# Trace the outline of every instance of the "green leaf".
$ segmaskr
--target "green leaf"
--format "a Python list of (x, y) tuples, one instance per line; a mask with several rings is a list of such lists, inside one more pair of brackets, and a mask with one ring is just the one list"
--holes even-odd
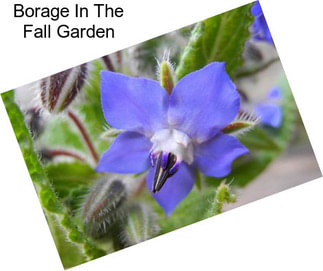
[(192, 32), (191, 38), (181, 57), (180, 63), (176, 71), (177, 77), (179, 79), (189, 73), (199, 69), (212, 62), (217, 61), (222, 61), (226, 62), (226, 66), (227, 72), (231, 75), (233, 75), (234, 71), (242, 65), (242, 55), (245, 43), (250, 38), (249, 27), (254, 19), (250, 12), (250, 8), (252, 3), (204, 20), (196, 25)]
[(78, 265), (87, 261), (87, 259), (82, 252), (82, 247), (77, 244), (68, 241), (72, 238), (68, 238), (67, 234), (65, 230), (59, 222), (59, 220), (57, 216), (53, 214), (48, 213), (46, 216), (52, 234), (55, 242), (56, 247), (59, 253), (59, 255), (65, 269)]
[(37, 154), (34, 152), (32, 140), (28, 130), (25, 125), (24, 118), (20, 110), (14, 101), (14, 91), (9, 91), (1, 94), (4, 103), (16, 137), (21, 149), (27, 167), (33, 182), (36, 184), (44, 184), (46, 181), (46, 175), (40, 163), (39, 163)]
[(60, 115), (56, 116), (52, 114), (48, 121), (44, 130), (39, 139), (39, 144), (42, 146), (49, 146), (52, 148), (66, 148), (83, 152), (87, 152), (87, 149), (81, 137), (79, 132), (73, 123), (67, 118)]
[(49, 211), (53, 213), (62, 213), (63, 209), (53, 189), (49, 186), (44, 186), (39, 192), (39, 196), (42, 207)]
[(210, 207), (210, 205), (214, 198), (215, 194), (215, 189), (211, 188), (212, 189), (206, 189), (200, 192), (195, 190), (191, 191), (188, 195), (179, 205), (174, 211), (171, 216), (167, 218), (164, 213), (161, 207), (153, 200), (149, 203), (154, 207), (155, 212), (159, 214), (159, 219), (158, 223), (161, 229), (161, 233), (166, 233), (174, 230), (191, 224), (199, 221), (205, 219), (205, 214)]
[(281, 146), (276, 142), (275, 138), (270, 136), (266, 128), (258, 126), (259, 127), (254, 127), (252, 130), (245, 134), (242, 134), (239, 138), (242, 143), (250, 150), (248, 151), (258, 151), (260, 150), (272, 152), (277, 152), (281, 151)]
[(59, 196), (63, 198), (69, 193), (76, 189), (83, 187), (88, 187), (98, 175), (92, 167), (87, 164), (80, 162), (74, 162), (72, 163), (68, 163), (48, 164), (45, 168), (49, 179)]
[[(235, 201), (235, 197), (231, 192), (228, 185), (222, 184), (220, 183), (219, 187), (206, 187), (201, 191), (194, 189), (188, 194), (185, 198), (176, 208), (172, 214), (168, 217), (166, 217), (163, 210), (156, 202), (148, 192), (145, 197), (145, 198), (153, 208), (159, 217), (158, 224), (160, 226), (161, 234), (163, 234), (177, 229), (200, 221), (205, 219), (211, 216), (221, 213), (222, 207), (224, 203), (229, 203)], [(219, 205), (214, 205), (219, 202), (222, 204)]]

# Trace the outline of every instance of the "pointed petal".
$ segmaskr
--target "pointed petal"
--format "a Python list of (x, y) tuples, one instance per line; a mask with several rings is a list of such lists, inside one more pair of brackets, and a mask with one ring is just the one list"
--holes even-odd
[(151, 169), (147, 177), (147, 185), (149, 190), (151, 194), (161, 207), (164, 209), (166, 216), (169, 216), (180, 202), (184, 199), (191, 190), (194, 184), (195, 179), (194, 170), (184, 163), (182, 163), (177, 173), (175, 173), (172, 177), (168, 178), (166, 182), (160, 191), (156, 193), (152, 193), (153, 180), (154, 176), (154, 171), (155, 170)]
[(217, 177), (223, 177), (229, 174), (231, 170), (231, 164), (236, 158), (240, 156), (248, 153), (248, 151), (237, 139), (232, 136), (227, 135), (223, 134), (219, 134), (210, 140), (199, 145), (195, 147), (194, 165), (199, 168), (200, 171), (207, 175)]
[(114, 141), (110, 147), (101, 157), (97, 167), (95, 171), (102, 172), (125, 173), (137, 173), (145, 171), (150, 165), (149, 160), (149, 152), (151, 147), (151, 143), (149, 139), (142, 135), (134, 132), (124, 132), (117, 137)]
[(276, 128), (280, 127), (282, 120), (282, 110), (280, 105), (276, 104), (259, 104), (255, 109), (256, 114), (260, 117), (260, 119), (261, 123)]
[(226, 72), (224, 62), (214, 62), (197, 71), (191, 73), (182, 78), (177, 84), (173, 90), (172, 94), (169, 101), (169, 111), (168, 115), (169, 123), (178, 129), (185, 132), (190, 136), (200, 142), (205, 141), (213, 136), (232, 121), (238, 112), (240, 104), (240, 97), (235, 86)]
[(160, 86), (158, 82), (142, 78), (135, 78), (126, 76), (118, 73), (107, 71), (101, 71), (101, 99), (104, 115), (108, 123), (115, 128), (138, 132), (147, 135), (151, 135), (154, 131), (165, 127), (166, 123), (166, 115), (168, 104), (168, 95), (164, 89)]

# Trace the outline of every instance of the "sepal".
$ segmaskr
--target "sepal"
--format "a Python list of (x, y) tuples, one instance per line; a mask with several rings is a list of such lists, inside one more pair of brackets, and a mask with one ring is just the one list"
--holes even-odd
[(224, 128), (222, 130), (223, 133), (227, 134), (231, 134), (237, 136), (249, 131), (259, 123), (260, 119), (252, 113), (246, 112), (239, 112), (238, 116), (228, 125)]

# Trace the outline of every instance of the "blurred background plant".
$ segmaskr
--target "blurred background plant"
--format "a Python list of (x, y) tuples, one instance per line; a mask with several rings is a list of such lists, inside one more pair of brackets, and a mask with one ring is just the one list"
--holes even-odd
[[(320, 176), (320, 172), (294, 101), (274, 44), (263, 40), (253, 38), (255, 17), (260, 16), (251, 12), (252, 3), (184, 28), (57, 74), (12, 91), (3, 93), (2, 97), (53, 236), (64, 267), (68, 268), (179, 228), (220, 213), (225, 210)], [(142, 76), (156, 80), (157, 60), (162, 59), (165, 49), (169, 51), (170, 59), (174, 66), (177, 79), (214, 61), (224, 61), (228, 72), (241, 94), (241, 112), (257, 112), (257, 106), (268, 102), (266, 95), (271, 88), (279, 88), (279, 99), (272, 102), (280, 113), (279, 121), (274, 126), (267, 122), (262, 122), (249, 131), (238, 135), (239, 140), (250, 150), (250, 154), (240, 157), (234, 162), (231, 173), (224, 179), (208, 177), (196, 171), (196, 184), (193, 190), (180, 204), (168, 219), (162, 209), (152, 198), (145, 186), (145, 174), (127, 175), (96, 173), (95, 168), (98, 159), (120, 132), (107, 124), (103, 116), (100, 99), (100, 71), (106, 69), (134, 76)], [(292, 158), (297, 155), (297, 166)], [(273, 183), (277, 184), (267, 189)]]

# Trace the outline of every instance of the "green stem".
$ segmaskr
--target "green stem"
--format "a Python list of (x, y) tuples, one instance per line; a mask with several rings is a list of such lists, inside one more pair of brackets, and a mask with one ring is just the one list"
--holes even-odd
[(279, 58), (275, 58), (266, 62), (258, 64), (252, 65), (249, 67), (238, 70), (235, 74), (234, 77), (238, 79), (239, 78), (241, 78), (251, 76), (256, 74), (266, 69), (274, 63), (280, 60)]

